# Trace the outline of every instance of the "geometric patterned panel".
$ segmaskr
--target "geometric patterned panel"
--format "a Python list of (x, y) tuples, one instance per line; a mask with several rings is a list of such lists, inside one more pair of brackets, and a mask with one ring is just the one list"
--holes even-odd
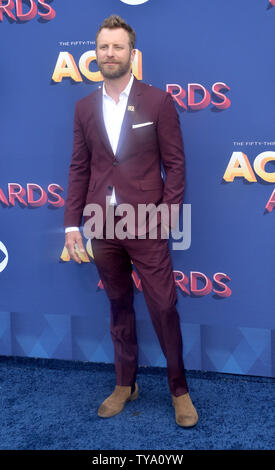
[(12, 355), (11, 336), (10, 312), (1, 312), (0, 317), (0, 355), (4, 355), (8, 356)]
[(272, 368), (271, 375), (273, 377), (275, 377), (275, 330), (271, 330), (271, 370)]
[[(94, 312), (93, 315), (77, 316), (50, 314), (32, 314), (0, 312), (0, 355), (9, 356), (21, 356), (39, 358), (51, 358), (94, 362), (113, 363), (113, 345), (109, 330), (109, 315)], [(275, 334), (274, 330), (242, 327), (228, 327), (224, 325), (205, 325), (185, 323), (181, 322), (181, 327), (183, 339), (183, 357), (186, 370), (202, 370), (229, 373), (271, 377), (275, 377), (275, 358), (274, 354), (275, 340)], [(145, 310), (139, 310), (136, 320), (136, 324), (139, 349), (139, 365), (145, 366), (166, 367), (166, 361), (161, 349), (149, 315)]]
[(89, 316), (72, 316), (72, 359), (86, 361), (112, 363), (113, 361), (113, 347), (111, 338), (109, 332), (109, 323), (107, 315), (96, 316), (96, 315)]
[(69, 315), (41, 315), (16, 313), (12, 312), (11, 317), (12, 349), (13, 355), (31, 357), (48, 358), (71, 359), (71, 319)]
[(272, 372), (271, 367), (271, 331), (267, 329), (249, 328), (229, 328), (224, 325), (201, 325), (201, 341), (203, 370), (211, 371), (262, 376), (271, 376)]

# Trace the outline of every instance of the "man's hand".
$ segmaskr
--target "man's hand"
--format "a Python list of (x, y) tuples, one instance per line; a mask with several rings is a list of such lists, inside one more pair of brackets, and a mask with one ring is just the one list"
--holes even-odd
[(84, 248), (81, 234), (79, 230), (74, 230), (76, 231), (71, 231), (65, 234), (65, 245), (68, 251), (71, 258), (79, 264), (82, 262), (80, 258), (77, 253), (77, 251), (81, 252), (82, 253), (86, 253)]

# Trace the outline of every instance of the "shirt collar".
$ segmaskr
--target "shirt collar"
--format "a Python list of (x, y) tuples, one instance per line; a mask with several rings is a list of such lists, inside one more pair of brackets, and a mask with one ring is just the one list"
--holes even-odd
[[(129, 81), (127, 85), (123, 91), (121, 92), (120, 96), (124, 94), (128, 97), (130, 97), (129, 96), (133, 82), (134, 78), (133, 74), (132, 73)], [(105, 84), (103, 81), (103, 96), (106, 97), (110, 98), (111, 97), (107, 94), (105, 86)]]

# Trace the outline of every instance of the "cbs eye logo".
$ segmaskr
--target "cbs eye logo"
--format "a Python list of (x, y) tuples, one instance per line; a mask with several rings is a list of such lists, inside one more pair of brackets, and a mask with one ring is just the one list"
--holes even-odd
[[(4, 244), (0, 241), (0, 273), (6, 268), (8, 261), (8, 252)], [(2, 258), (4, 254), (4, 259), (2, 259)]]
[(139, 5), (147, 2), (148, 1), (150, 0), (121, 0), (123, 3), (134, 6), (135, 5)]

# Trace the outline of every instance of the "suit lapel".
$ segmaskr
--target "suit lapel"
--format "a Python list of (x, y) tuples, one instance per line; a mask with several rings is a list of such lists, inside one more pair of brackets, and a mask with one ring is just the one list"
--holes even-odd
[(96, 118), (95, 120), (98, 132), (99, 137), (104, 145), (109, 154), (110, 154), (111, 158), (114, 158), (114, 156), (112, 148), (109, 140), (104, 121), (103, 112), (103, 105), (102, 100), (103, 102), (102, 93), (102, 87), (95, 92), (94, 97), (94, 101)]
[[(116, 157), (118, 160), (122, 156), (125, 142), (131, 131), (134, 120), (135, 113), (137, 112), (139, 105), (139, 98), (141, 94), (141, 88), (138, 81), (135, 77), (134, 79), (129, 96), (121, 128), (120, 135), (117, 148)], [(109, 154), (112, 159), (115, 157), (109, 140), (104, 121), (103, 112), (102, 86), (93, 95), (95, 109), (96, 119), (95, 119), (99, 137), (104, 145)]]
[(137, 79), (135, 77), (134, 79), (129, 96), (125, 112), (124, 118), (122, 123), (120, 135), (116, 153), (117, 159), (121, 158), (123, 154), (123, 150), (125, 147), (125, 143), (130, 134), (132, 129), (132, 125), (135, 121), (134, 122), (135, 115), (138, 110), (141, 92), (141, 88)]

